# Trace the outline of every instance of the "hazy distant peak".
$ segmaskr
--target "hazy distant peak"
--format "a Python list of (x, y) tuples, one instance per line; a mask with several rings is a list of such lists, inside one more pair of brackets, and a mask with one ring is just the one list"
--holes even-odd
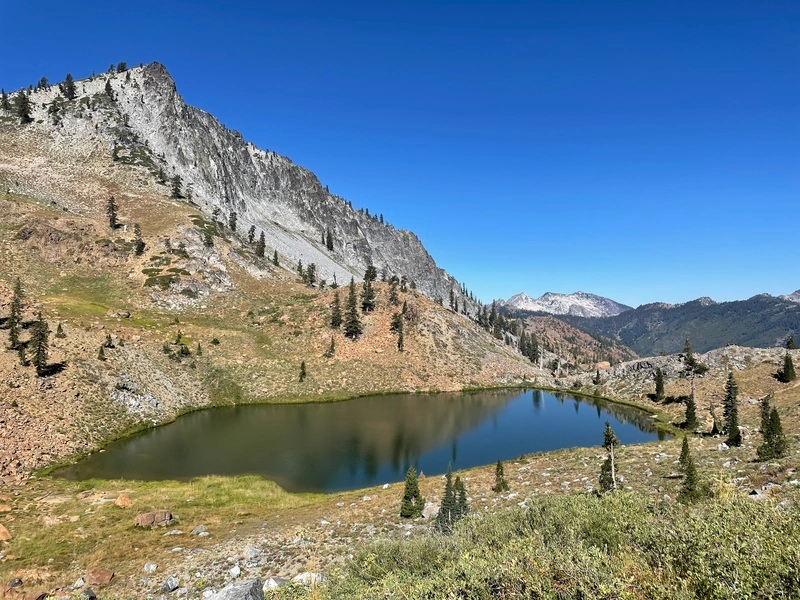
[(786, 295), (781, 295), (780, 298), (786, 300), (793, 302), (800, 303), (800, 289), (799, 289), (794, 292), (790, 294)]
[(604, 317), (617, 315), (632, 308), (631, 307), (601, 296), (580, 291), (569, 294), (547, 292), (537, 299), (531, 297), (524, 293), (516, 294), (503, 304), (509, 308), (534, 312), (541, 312), (558, 315), (569, 315), (587, 317)]

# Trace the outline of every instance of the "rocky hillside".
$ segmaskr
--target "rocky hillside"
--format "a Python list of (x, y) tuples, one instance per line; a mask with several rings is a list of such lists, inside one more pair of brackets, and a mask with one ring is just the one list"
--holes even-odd
[[(377, 278), (375, 310), (360, 314), (364, 332), (355, 341), (330, 324), (331, 306), (337, 294), (344, 311), (349, 287), (334, 288), (324, 268), (356, 270), (357, 260), (347, 264), (343, 251), (333, 250), (328, 263), (303, 254), (303, 265), (319, 260), (313, 284), (298, 276), (293, 249), (312, 248), (313, 242), (285, 224), (273, 224), (264, 258), (242, 232), (254, 211), (269, 209), (239, 206), (241, 216), (235, 231), (225, 216), (212, 214), (215, 204), (194, 189), (192, 199), (170, 198), (170, 186), (158, 182), (158, 169), (169, 167), (152, 147), (164, 131), (146, 130), (144, 117), (119, 107), (146, 98), (143, 107), (157, 105), (150, 95), (171, 94), (173, 108), (180, 105), (173, 88), (155, 85), (166, 73), (157, 65), (109, 78), (113, 99), (103, 91), (105, 78), (77, 83), (78, 97), (70, 101), (56, 99), (57, 87), (32, 93), (34, 121), (21, 126), (11, 115), (0, 120), (0, 317), (0, 376), (6, 384), (0, 391), (0, 478), (7, 482), (25, 478), (33, 470), (99, 446), (125, 432), (162, 423), (196, 407), (237, 402), (329, 401), (374, 392), (447, 390), (515, 384), (544, 374), (512, 348), (475, 325), (468, 317), (445, 308), (422, 293), (422, 271), (404, 271), (408, 285), (398, 285), (396, 305), (390, 301), (390, 283)], [(416, 238), (363, 218), (340, 200), (323, 197), (353, 219), (352, 244), (380, 256), (369, 245), (373, 229), (395, 241)], [(46, 373), (39, 377), (31, 364), (30, 336), (39, 311), (52, 332)], [(18, 277), (23, 287), (22, 357), (7, 344), (12, 282)], [(402, 353), (390, 323), (403, 306), (404, 347)], [(282, 194), (292, 186), (273, 177), (275, 205), (290, 202)], [(110, 196), (115, 198), (117, 224), (113, 228), (107, 213)], [(180, 108), (212, 127), (214, 120), (197, 110)], [(419, 256), (398, 251), (391, 255), (411, 261)], [(300, 382), (300, 363), (305, 362), (307, 377)], [(308, 173), (288, 165), (286, 173)], [(332, 226), (338, 240), (349, 239)], [(108, 126), (117, 115), (120, 120), (116, 128)], [(364, 284), (355, 284), (359, 297)]]
[[(75, 99), (67, 99), (64, 84), (48, 86), (28, 92), (32, 123), (14, 129), (7, 146), (25, 151), (7, 153), (0, 168), (0, 184), (15, 192), (45, 198), (83, 215), (96, 209), (100, 189), (86, 190), (82, 175), (88, 159), (104, 159), (98, 168), (110, 174), (126, 164), (128, 180), (121, 190), (134, 195), (159, 180), (162, 194), (179, 196), (204, 214), (228, 222), (235, 213), (238, 236), (254, 227), (256, 238), (264, 231), (268, 256), (276, 251), (289, 263), (315, 264), (319, 278), (344, 283), (354, 276), (358, 282), (370, 264), (391, 275), (404, 276), (430, 298), (448, 298), (452, 290), (462, 310), (474, 313), (477, 307), (457, 281), (437, 266), (414, 233), (397, 229), (366, 210), (357, 210), (323, 186), (314, 174), (275, 152), (259, 149), (206, 112), (186, 104), (176, 90), (176, 84), (162, 64), (153, 64), (75, 81)], [(12, 111), (0, 111), (0, 118), (9, 126), (18, 122)]]
[(563, 294), (547, 292), (538, 298), (533, 298), (524, 293), (520, 293), (513, 296), (507, 301), (498, 301), (499, 305), (508, 311), (537, 312), (558, 315), (570, 315), (582, 317), (602, 317), (613, 316), (631, 309), (631, 307), (597, 295), (578, 291), (570, 294)]
[(783, 345), (790, 334), (800, 338), (800, 305), (787, 299), (762, 294), (743, 301), (717, 303), (707, 297), (677, 305), (658, 303), (644, 305), (616, 316), (604, 318), (586, 318), (564, 315), (559, 317), (568, 323), (593, 335), (606, 337), (626, 345), (642, 356), (681, 352), (687, 337), (695, 350), (703, 352), (730, 344), (759, 347), (773, 347)]

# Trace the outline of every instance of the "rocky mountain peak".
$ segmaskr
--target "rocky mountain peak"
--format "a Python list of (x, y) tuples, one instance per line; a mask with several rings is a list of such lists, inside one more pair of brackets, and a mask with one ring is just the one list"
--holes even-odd
[(564, 294), (548, 292), (537, 299), (531, 297), (524, 293), (520, 293), (513, 296), (506, 302), (501, 301), (500, 304), (511, 309), (532, 312), (539, 312), (557, 315), (569, 315), (587, 317), (603, 317), (614, 316), (632, 308), (606, 298), (589, 293), (578, 291), (570, 294)]

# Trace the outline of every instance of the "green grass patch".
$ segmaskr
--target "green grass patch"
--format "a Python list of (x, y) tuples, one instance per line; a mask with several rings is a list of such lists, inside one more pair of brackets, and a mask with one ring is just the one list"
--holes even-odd
[(172, 284), (180, 280), (180, 275), (171, 274), (169, 275), (160, 275), (148, 277), (144, 283), (144, 287), (158, 287), (164, 290), (168, 289)]

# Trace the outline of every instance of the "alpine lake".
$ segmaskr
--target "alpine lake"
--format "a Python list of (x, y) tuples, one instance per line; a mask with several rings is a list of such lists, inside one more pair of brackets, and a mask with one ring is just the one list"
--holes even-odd
[(52, 474), (57, 477), (73, 479), (187, 480), (204, 475), (262, 475), (292, 492), (334, 492), (400, 481), (411, 464), (428, 475), (442, 474), (451, 463), (453, 471), (515, 458), (525, 454), (579, 446), (600, 446), (606, 420), (611, 424), (622, 444), (640, 443), (669, 437), (654, 426), (651, 415), (635, 408), (595, 399), (535, 390), (514, 389), (462, 393), (382, 395), (332, 403), (243, 405), (202, 410), (184, 415), (171, 423), (133, 435)]

